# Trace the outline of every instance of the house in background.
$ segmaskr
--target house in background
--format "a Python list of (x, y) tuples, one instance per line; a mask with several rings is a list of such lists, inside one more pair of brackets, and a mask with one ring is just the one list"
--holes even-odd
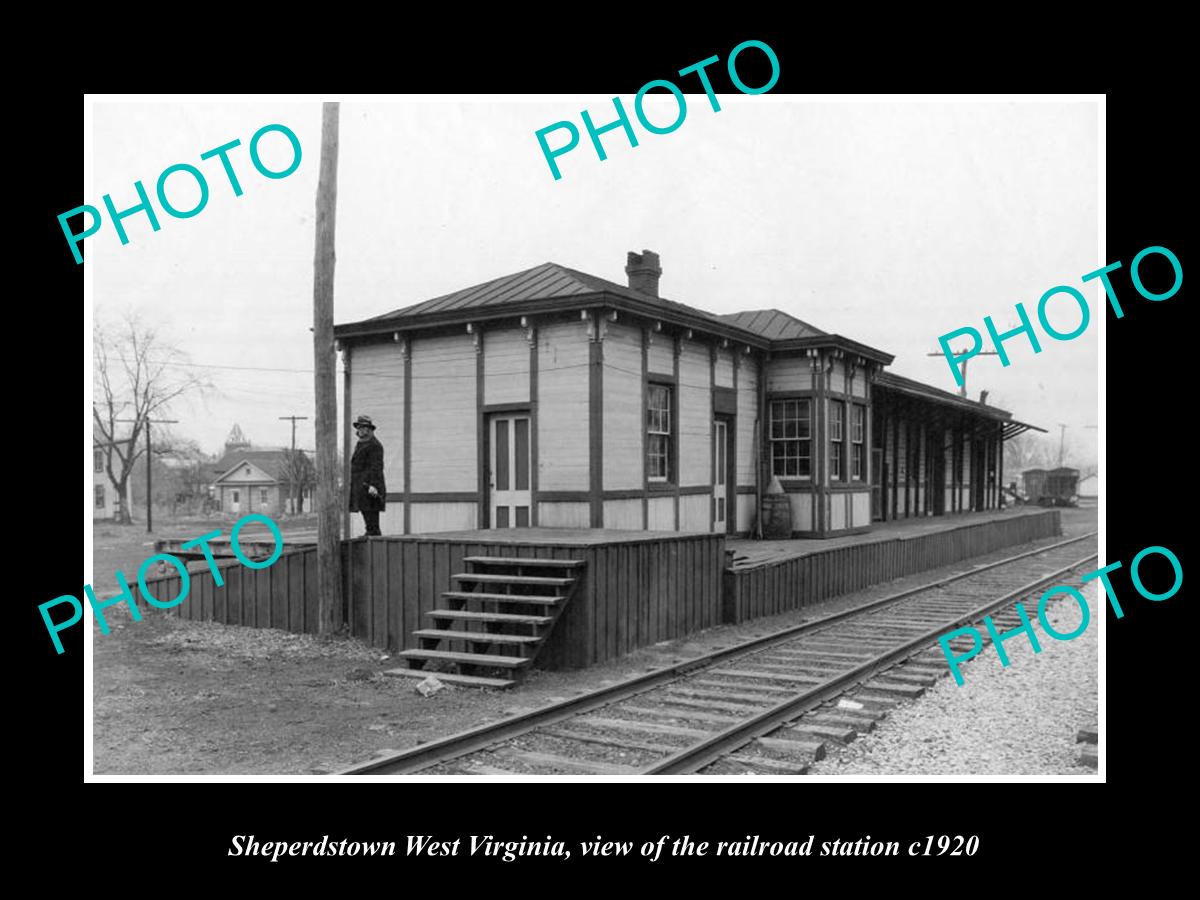
[[(216, 510), (237, 515), (256, 513), (271, 515), (292, 512), (288, 460), (288, 451), (281, 449), (269, 449), (255, 448), (245, 439), (239, 426), (235, 425), (226, 442), (224, 455), (211, 467), (215, 477), (211, 489)], [(312, 509), (312, 484), (306, 484), (298, 494), (298, 510)]]
[[(718, 316), (659, 296), (660, 262), (657, 253), (628, 253), (626, 286), (550, 262), (367, 320), (335, 327), (345, 371), (345, 459), (352, 457), (351, 415), (370, 415), (385, 449), (386, 510), (380, 520), (385, 535), (533, 526), (745, 533), (753, 527), (761, 494), (777, 478), (789, 499), (794, 535), (818, 537), (867, 530), (873, 521), (1001, 507), (1002, 441), (1028, 428), (1006, 411), (883, 371), (894, 356), (770, 308)], [(347, 515), (347, 535), (362, 534), (360, 517)]]
[[(94, 442), (92, 464), (92, 498), (94, 520), (110, 520), (119, 518), (121, 508), (130, 509), (133, 501), (132, 494), (133, 478), (128, 479), (126, 487), (126, 496), (122, 498), (115, 482), (108, 476), (107, 469), (108, 448), (103, 444)], [(129, 441), (118, 441), (123, 445), (127, 445)]]
[(1093, 500), (1098, 499), (1098, 478), (1097, 474), (1093, 472), (1080, 478), (1078, 485), (1078, 495), (1080, 499)]

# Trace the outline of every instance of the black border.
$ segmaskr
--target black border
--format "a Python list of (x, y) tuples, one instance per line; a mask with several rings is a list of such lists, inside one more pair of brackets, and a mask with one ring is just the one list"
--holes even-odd
[[(79, 729), (82, 628), (66, 634), (63, 658), (50, 648), (35, 604), (78, 588), (73, 547), (59, 532), (59, 503), (77, 498), (78, 438), (61, 436), (62, 397), (79, 397), (74, 342), (39, 314), (50, 303), (79, 302), (83, 274), (65, 250), (55, 215), (82, 202), (79, 180), (79, 92), (42, 95), (22, 111), (37, 132), (35, 176), (18, 186), (31, 194), (19, 225), (33, 228), (37, 266), (12, 308), (28, 316), (17, 349), (13, 443), (34, 449), (30, 465), (17, 453), (10, 464), (35, 475), (15, 478), (13, 557), (16, 603), (27, 623), (32, 665), (11, 680), (19, 702), (21, 747), (44, 794), (30, 806), (29, 829), (65, 836), (64, 811), (119, 857), (125, 842), (140, 861), (188, 873), (189, 883), (289, 882), (320, 870), (352, 890), (368, 869), (393, 890), (414, 889), (413, 869), (449, 877), (457, 890), (477, 871), (485, 881), (515, 872), (514, 889), (574, 889), (534, 861), (506, 864), (469, 859), (305, 860), (277, 864), (225, 856), (232, 833), (401, 840), (406, 833), (588, 838), (597, 833), (635, 842), (667, 833), (729, 840), (749, 833), (786, 839), (808, 835), (915, 839), (927, 833), (979, 834), (982, 846), (971, 872), (1016, 880), (1031, 852), (1069, 861), (1061, 875), (1093, 860), (1116, 830), (1129, 846), (1164, 839), (1163, 823), (1119, 821), (1088, 788), (1033, 784), (840, 785), (832, 791), (820, 785), (443, 785), (361, 786), (349, 801), (343, 787), (314, 793), (310, 786), (206, 785), (203, 797), (183, 786), (155, 786), (152, 799), (140, 785), (81, 786)], [(1162, 304), (1141, 301), (1127, 282), (1128, 262), (1145, 245), (1169, 246), (1187, 269), (1182, 221), (1186, 143), (1175, 135), (1183, 108), (1167, 89), (1110, 93), (1108, 102), (1107, 259), (1127, 264), (1114, 278), (1127, 314), (1119, 322), (1108, 312), (1107, 488), (1108, 558), (1126, 561), (1150, 543), (1170, 547), (1188, 570), (1181, 520), (1190, 492), (1162, 490), (1157, 473), (1164, 465), (1186, 484), (1190, 460), (1185, 289)], [(431, 92), (595, 92), (630, 95), (643, 83), (754, 37), (770, 43), (782, 63), (777, 92), (851, 90), (843, 81), (881, 44), (847, 46), (838, 63), (812, 55), (823, 34), (791, 22), (768, 28), (715, 25), (699, 34), (660, 29), (622, 17), (612, 35), (587, 36), (573, 25), (474, 47), (426, 33), (386, 52), (372, 43), (352, 76), (333, 77), (331, 86)], [(1187, 638), (1185, 592), (1157, 605), (1136, 598), (1124, 572), (1113, 578), (1124, 604), (1124, 619), (1108, 614), (1108, 781), (1155, 792), (1172, 786), (1189, 761), (1175, 727), (1188, 717), (1181, 660), (1193, 654), (1170, 638)], [(867, 869), (893, 881), (901, 870), (888, 861), (854, 858), (837, 867), (827, 860), (720, 862), (750, 889), (809, 889), (808, 872), (859, 878)], [(878, 74), (859, 89), (963, 90), (965, 48), (932, 60), (938, 78), (899, 84)], [(248, 70), (234, 67), (215, 80), (211, 69), (158, 87), (163, 90), (236, 90), (250, 86)], [(637, 890), (653, 877), (640, 859), (589, 864), (576, 856), (569, 868), (638, 878), (624, 887)], [(943, 858), (936, 865), (910, 861), (901, 869), (943, 886), (969, 862)], [(676, 885), (719, 864), (709, 860), (677, 860), (654, 870)], [(972, 88), (1009, 91), (1000, 81), (1024, 57), (998, 57)], [(1074, 65), (1082, 67), (1089, 52), (1085, 35), (1074, 36)], [(791, 878), (772, 887), (759, 880), (764, 865)], [(318, 88), (330, 73), (315, 69), (295, 79)], [(921, 51), (905, 47), (883, 66), (898, 66)], [(1095, 83), (1051, 86), (1054, 90), (1097, 90)]]

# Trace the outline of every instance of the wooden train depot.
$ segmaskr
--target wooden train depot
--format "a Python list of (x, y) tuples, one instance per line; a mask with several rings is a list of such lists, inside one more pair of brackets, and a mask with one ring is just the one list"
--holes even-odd
[[(555, 527), (746, 534), (753, 528), (763, 493), (776, 478), (789, 500), (794, 537), (821, 537), (870, 530), (872, 522), (1000, 507), (1002, 440), (1029, 428), (1006, 412), (884, 371), (894, 356), (771, 309), (716, 315), (659, 297), (660, 261), (657, 253), (628, 253), (626, 286), (551, 263), (335, 329), (345, 364), (345, 457), (352, 449), (351, 411), (372, 416), (386, 455), (387, 508), (380, 522), (384, 535), (485, 528)], [(362, 523), (347, 515), (346, 534), (361, 535)]]
[[(403, 674), (505, 688), (534, 667), (577, 669), (716, 625), (803, 607), (866, 586), (1062, 532), (1058, 510), (1004, 508), (1002, 441), (1031, 427), (1007, 412), (885, 371), (893, 356), (771, 309), (717, 316), (658, 296), (659, 257), (646, 251), (628, 254), (626, 286), (551, 263), (336, 329), (346, 371), (346, 459), (350, 459), (351, 413), (371, 415), (386, 452), (387, 505), (379, 537), (364, 537), (360, 518), (347, 516), (343, 554), (345, 619), (354, 637), (401, 653)], [(190, 597), (177, 609), (187, 618), (314, 632), (317, 600), (315, 549), (292, 535), (278, 564), (258, 572), (218, 562), (226, 585), (196, 568)], [(791, 524), (778, 542), (752, 540), (769, 491), (782, 498)]]

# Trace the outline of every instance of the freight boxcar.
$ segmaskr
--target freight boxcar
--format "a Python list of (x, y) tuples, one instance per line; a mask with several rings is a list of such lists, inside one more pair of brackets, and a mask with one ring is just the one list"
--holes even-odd
[(1046, 506), (1078, 506), (1078, 492), (1079, 470), (1067, 467), (1061, 467), (1049, 471), (1038, 469), (1027, 470), (1023, 475), (1026, 502)]

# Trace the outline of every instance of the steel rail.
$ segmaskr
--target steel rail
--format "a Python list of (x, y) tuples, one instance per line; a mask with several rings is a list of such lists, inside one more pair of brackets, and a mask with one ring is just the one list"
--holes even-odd
[(650, 690), (733, 657), (786, 642), (797, 635), (982, 573), (1033, 556), (1043, 554), (1096, 536), (1098, 532), (1092, 532), (1018, 554), (799, 624), (679, 663), (674, 664), (597, 690), (493, 723), (484, 724), (416, 747), (336, 771), (334, 775), (403, 774), (415, 772), (485, 748), (544, 726), (553, 724)]
[(948, 630), (978, 619), (1012, 600), (1055, 580), (1060, 576), (1098, 557), (1093, 553), (1065, 567), (1027, 584), (931, 630), (781, 703), (639, 771), (638, 775), (669, 774), (691, 774), (714, 762), (844, 692), (852, 686), (864, 682), (925, 647)]

